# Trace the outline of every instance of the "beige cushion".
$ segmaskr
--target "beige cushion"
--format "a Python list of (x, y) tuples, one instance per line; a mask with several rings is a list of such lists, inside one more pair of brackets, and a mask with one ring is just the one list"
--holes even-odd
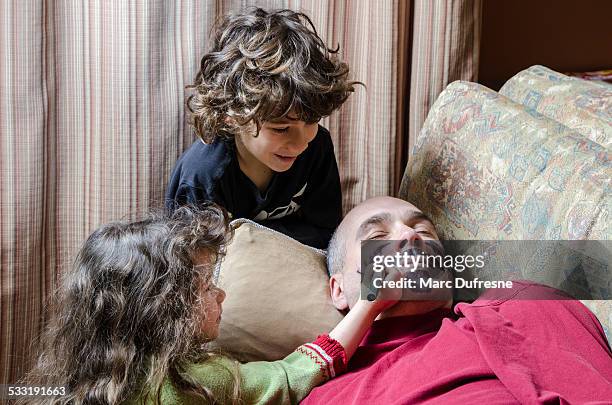
[(228, 247), (226, 256), (218, 269), (218, 285), (225, 290), (227, 296), (224, 302), (220, 334), (214, 345), (243, 361), (274, 360), (284, 357), (300, 345), (316, 338), (319, 334), (329, 332), (342, 318), (342, 314), (333, 307), (329, 294), (325, 252), (302, 244), (284, 235), (247, 220), (240, 219), (233, 222), (235, 229), (234, 239)]

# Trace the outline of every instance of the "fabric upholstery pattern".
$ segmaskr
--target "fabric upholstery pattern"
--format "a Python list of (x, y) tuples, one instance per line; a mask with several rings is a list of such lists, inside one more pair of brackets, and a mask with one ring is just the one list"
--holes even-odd
[(435, 103), (413, 150), (412, 161), (408, 166), (400, 194), (431, 214), (444, 239), (606, 239), (610, 232), (609, 213), (611, 209), (610, 190), (612, 180), (609, 153), (605, 148), (562, 125), (530, 110), (489, 89), (474, 83), (456, 82), (447, 87)]
[[(568, 127), (481, 85), (465, 82), (454, 82), (446, 88), (434, 103), (416, 143), (400, 189), (400, 196), (420, 207), (435, 223), (441, 239), (462, 240), (572, 240), (578, 239), (607, 240), (611, 232), (610, 226), (612, 169), (609, 149)], [(598, 316), (608, 336), (611, 330), (610, 301), (585, 301), (586, 305)]]
[(595, 314), (599, 321), (606, 335), (609, 345), (612, 341), (612, 306), (610, 300), (581, 300), (581, 302)]
[(537, 112), (557, 121), (583, 135), (589, 139), (608, 148), (612, 145), (612, 86), (607, 84), (584, 80), (567, 76), (543, 66), (536, 65), (520, 72), (507, 81), (501, 89), (499, 93), (526, 107), (531, 110)]

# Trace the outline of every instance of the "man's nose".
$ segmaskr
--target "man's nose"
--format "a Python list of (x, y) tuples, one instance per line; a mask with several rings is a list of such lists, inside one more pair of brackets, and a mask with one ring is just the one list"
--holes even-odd
[(418, 244), (423, 241), (421, 237), (412, 227), (406, 226), (402, 226), (399, 231), (397, 238), (398, 242), (398, 249), (402, 249), (408, 246), (413, 246)]

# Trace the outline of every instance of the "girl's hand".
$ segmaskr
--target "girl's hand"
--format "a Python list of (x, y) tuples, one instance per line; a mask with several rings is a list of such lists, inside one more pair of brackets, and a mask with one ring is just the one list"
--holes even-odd
[[(382, 289), (378, 292), (374, 301), (370, 301), (363, 299), (358, 300), (345, 317), (328, 335), (337, 340), (344, 347), (348, 360), (352, 356), (366, 332), (379, 314), (396, 303), (402, 296), (402, 289), (398, 288), (388, 288)], [(400, 280), (402, 276), (400, 272), (396, 269), (391, 269), (386, 273), (385, 280), (394, 281)]]
[[(370, 292), (368, 295), (367, 300), (370, 304), (371, 308), (379, 313), (384, 311), (398, 302), (402, 297), (403, 289), (399, 287), (385, 287)], [(403, 276), (402, 272), (395, 268), (388, 268), (385, 272), (382, 282), (389, 286), (389, 283), (399, 283)]]

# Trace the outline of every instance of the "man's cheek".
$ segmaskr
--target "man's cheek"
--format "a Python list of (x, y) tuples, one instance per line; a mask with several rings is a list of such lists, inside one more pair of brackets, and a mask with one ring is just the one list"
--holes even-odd
[(358, 301), (360, 297), (360, 292), (361, 291), (358, 290), (351, 292), (348, 297), (347, 295), (347, 300), (349, 307), (349, 308), (353, 308)]

